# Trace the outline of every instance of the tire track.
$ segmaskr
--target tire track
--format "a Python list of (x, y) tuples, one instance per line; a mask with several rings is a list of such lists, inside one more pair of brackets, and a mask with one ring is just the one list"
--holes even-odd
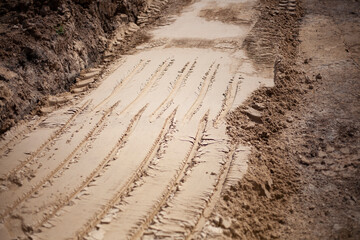
[(33, 226), (33, 230), (38, 228), (51, 218), (64, 206), (87, 186), (92, 182), (99, 172), (107, 166), (111, 160), (113, 155), (120, 149), (124, 146), (132, 132), (133, 132), (139, 121), (143, 113), (148, 105), (145, 105), (131, 120), (126, 130), (118, 140), (112, 149), (93, 171), (91, 173), (72, 193), (59, 201), (51, 212), (51, 214), (46, 215), (43, 219)]
[(181, 87), (182, 87), (186, 80), (190, 75), (193, 71), (193, 70), (196, 65), (197, 61), (196, 58), (190, 67), (189, 68), (190, 62), (187, 62), (181, 70), (176, 79), (171, 91), (167, 97), (150, 116), (150, 120), (151, 122), (160, 117), (170, 106), (171, 105), (174, 98)]
[(128, 104), (126, 108), (122, 110), (120, 114), (124, 113), (125, 112), (132, 106), (143, 96), (150, 90), (155, 82), (163, 76), (168, 69), (174, 62), (175, 60), (173, 59), (171, 60), (165, 60), (156, 70), (152, 75), (135, 99), (130, 103)]
[(238, 145), (232, 144), (228, 153), (227, 154), (226, 161), (225, 163), (220, 170), (216, 184), (212, 193), (208, 201), (204, 201), (207, 203), (206, 204), (202, 212), (197, 220), (195, 226), (191, 229), (190, 233), (184, 238), (187, 240), (193, 239), (197, 233), (201, 231), (203, 226), (205, 225), (205, 221), (209, 218), (215, 206), (215, 205), (220, 198), (220, 195), (224, 186), (231, 167), (231, 164), (234, 158), (235, 153)]
[(217, 129), (219, 125), (223, 120), (226, 116), (227, 114), (230, 110), (234, 101), (238, 91), (240, 87), (241, 81), (234, 81), (234, 78), (230, 80), (230, 81), (224, 96), (225, 96), (224, 100), (223, 101), (222, 107), (220, 111), (216, 117), (213, 121), (213, 126)]
[(209, 69), (202, 78), (203, 80), (200, 84), (199, 88), (201, 88), (199, 94), (197, 98), (186, 114), (184, 118), (185, 122), (189, 121), (192, 117), (198, 110), (200, 108), (203, 101), (208, 91), (215, 79), (216, 74), (220, 65), (221, 64), (217, 64), (215, 68), (215, 62), (213, 62), (209, 68)]
[(150, 60), (146, 61), (145, 61), (141, 59), (139, 62), (133, 69), (120, 83), (115, 86), (111, 94), (104, 99), (92, 109), (92, 111), (96, 111), (99, 107), (109, 101), (110, 98), (120, 91), (120, 89), (128, 83), (134, 76), (142, 71), (150, 62)]
[(91, 229), (95, 227), (108, 212), (111, 208), (133, 188), (132, 184), (142, 177), (149, 163), (154, 157), (156, 155), (165, 136), (171, 129), (171, 127), (174, 123), (174, 121), (177, 109), (175, 109), (170, 116), (166, 119), (160, 132), (158, 136), (155, 140), (150, 150), (146, 156), (142, 161), (135, 171), (133, 172), (131, 176), (123, 185), (104, 207), (97, 212), (76, 234), (76, 239), (83, 239), (88, 233)]
[(72, 159), (75, 154), (93, 135), (97, 129), (101, 128), (105, 119), (109, 116), (107, 115), (111, 114), (114, 109), (119, 103), (119, 101), (118, 101), (105, 112), (101, 118), (85, 137), (75, 148), (63, 161), (44, 178), (35, 185), (33, 185), (29, 191), (25, 193), (19, 198), (15, 201), (14, 201), (12, 205), (7, 207), (4, 212), (0, 214), (0, 219), (4, 219), (7, 216), (21, 203), (29, 197), (34, 193), (50, 179)]
[[(224, 169), (228, 169), (228, 166), (224, 167), (225, 164), (230, 161), (233, 154), (228, 152), (234, 152), (236, 148), (231, 148), (233, 147), (228, 140), (223, 138), (224, 126), (218, 129), (213, 128), (209, 126), (206, 131), (201, 141), (196, 157), (192, 162), (191, 167), (187, 170), (187, 174), (182, 178), (178, 187), (177, 191), (173, 193), (165, 205), (154, 218), (154, 221), (143, 235), (149, 235), (156, 239), (165, 238), (169, 237), (179, 239), (185, 239), (194, 229), (204, 210), (213, 198), (214, 193), (218, 190), (221, 192), (222, 184), (219, 180), (222, 177), (226, 177), (227, 173)], [(225, 146), (230, 144), (229, 148)]]
[(201, 146), (201, 141), (203, 137), (206, 127), (208, 120), (209, 110), (200, 121), (195, 138), (194, 138), (192, 147), (183, 161), (177, 172), (170, 182), (168, 186), (162, 195), (161, 199), (158, 200), (156, 205), (154, 205), (152, 209), (144, 221), (139, 225), (137, 230), (133, 234), (130, 238), (133, 239), (140, 239), (141, 236), (143, 236), (144, 232), (150, 225), (154, 218), (159, 212), (161, 208), (165, 205), (171, 195), (176, 191), (177, 187), (181, 181), (187, 171), (192, 165), (192, 161), (196, 155), (200, 146)]
[(28, 163), (35, 159), (42, 151), (45, 147), (49, 145), (55, 138), (61, 135), (64, 131), (77, 116), (86, 109), (86, 107), (90, 104), (91, 100), (89, 100), (83, 104), (78, 111), (75, 112), (65, 123), (61, 128), (56, 131), (34, 152), (25, 160), (23, 161), (17, 166), (6, 174), (5, 178), (8, 179), (13, 175), (15, 174), (21, 169)]
[(17, 140), (21, 141), (23, 139), (24, 135), (31, 133), (35, 127), (39, 125), (45, 118), (43, 117), (41, 117), (35, 121), (29, 126), (25, 127), (25, 129), (24, 129), (18, 133), (9, 140), (2, 146), (0, 148), (0, 156), (2, 156), (6, 153), (4, 152), (7, 148), (8, 150), (9, 145), (16, 141)]

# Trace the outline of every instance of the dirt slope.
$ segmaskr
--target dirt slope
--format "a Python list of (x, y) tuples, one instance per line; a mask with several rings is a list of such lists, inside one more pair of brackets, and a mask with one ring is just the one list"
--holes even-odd
[[(284, 36), (279, 49), (283, 57), (275, 69), (275, 88), (257, 91), (244, 106), (262, 106), (262, 123), (255, 122), (247, 116), (243, 106), (237, 109), (228, 117), (229, 131), (234, 141), (246, 141), (255, 147), (250, 157), (249, 170), (242, 180), (222, 194), (222, 198), (201, 234), (207, 238), (260, 239), (356, 239), (360, 237), (359, 199), (360, 195), (359, 182), (359, 120), (360, 115), (359, 90), (359, 1), (304, 1), (299, 7), (303, 7), (305, 15), (301, 22), (285, 20), (270, 13), (279, 10), (281, 4), (273, 5), (268, 1), (264, 6), (264, 20), (273, 22), (280, 36)], [(268, 41), (270, 37), (258, 34), (259, 41)]]
[(120, 1), (95, 1), (87, 0), (61, 1), (45, 0), (39, 1), (25, 0), (19, 1), (5, 0), (0, 2), (0, 95), (1, 99), (0, 110), (0, 133), (4, 132), (25, 116), (35, 111), (38, 106), (45, 102), (48, 95), (52, 95), (69, 90), (82, 69), (98, 65), (108, 45), (108, 39), (113, 31), (131, 22), (136, 22), (138, 15), (147, 8), (147, 0)]

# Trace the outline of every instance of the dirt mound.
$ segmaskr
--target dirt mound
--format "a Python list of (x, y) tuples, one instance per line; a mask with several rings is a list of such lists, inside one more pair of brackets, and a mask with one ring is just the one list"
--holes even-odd
[[(229, 114), (227, 122), (228, 126), (227, 132), (235, 142), (247, 143), (253, 145), (253, 150), (249, 160), (249, 168), (243, 179), (223, 193), (221, 199), (214, 212), (211, 225), (222, 228), (223, 237), (239, 239), (266, 239), (279, 237), (279, 229), (286, 221), (287, 214), (291, 209), (288, 203), (293, 195), (300, 190), (299, 174), (297, 168), (288, 160), (291, 153), (278, 138), (279, 133), (288, 127), (291, 121), (284, 113), (297, 109), (303, 94), (301, 83), (305, 75), (295, 67), (296, 55), (298, 44), (298, 36), (300, 20), (303, 13), (301, 5), (296, 2), (296, 11), (292, 11), (279, 5), (278, 1), (260, 1), (261, 14), (250, 35), (244, 42), (244, 46), (251, 58), (258, 63), (258, 67), (268, 67), (275, 62), (274, 71), (275, 88), (263, 88), (257, 91), (248, 99), (246, 104)], [(224, 225), (224, 221), (230, 223)], [(208, 232), (210, 238), (212, 233)]]
[[(296, 2), (295, 11), (292, 5), (296, 1), (261, 1), (261, 17), (255, 26), (250, 37), (245, 40), (245, 46), (250, 56), (261, 65), (265, 66), (275, 60), (275, 88), (264, 88), (253, 94), (246, 104), (230, 114), (228, 118), (228, 133), (234, 141), (246, 142), (253, 146), (248, 171), (242, 180), (225, 191), (204, 232), (216, 239), (220, 238), (247, 239), (357, 239), (360, 234), (359, 211), (359, 159), (358, 155), (359, 141), (359, 105), (357, 89), (359, 80), (358, 51), (354, 42), (358, 37), (358, 14), (350, 9), (358, 9), (358, 2), (333, 1), (325, 7), (318, 1)], [(300, 22), (303, 3), (306, 8), (308, 16)]]
[(119, 1), (98, 1), (85, 0), (63, 1), (34, 1), (30, 0), (16, 1), (7, 0), (0, 3), (0, 75), (1, 107), (0, 112), (1, 120), (0, 133), (4, 132), (16, 122), (33, 111), (46, 95), (51, 95), (68, 90), (81, 70), (98, 64), (107, 46), (107, 38), (111, 32), (122, 24), (136, 21), (139, 14), (146, 6), (147, 0)]

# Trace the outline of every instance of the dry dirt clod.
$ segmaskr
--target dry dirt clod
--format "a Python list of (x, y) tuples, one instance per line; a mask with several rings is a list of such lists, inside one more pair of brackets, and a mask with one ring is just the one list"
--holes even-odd
[(101, 224), (107, 224), (111, 223), (112, 219), (112, 216), (107, 216), (101, 220)]
[(228, 217), (223, 217), (225, 218), (221, 218), (220, 223), (221, 227), (226, 228), (224, 229), (228, 229), (230, 228), (232, 224), (232, 220)]
[(317, 79), (315, 80), (321, 80), (322, 78), (321, 74), (319, 73), (318, 73), (315, 78)]
[(262, 120), (262, 116), (261, 112), (253, 108), (249, 108), (245, 110), (243, 110), (243, 113), (247, 115), (251, 120), (257, 123), (263, 123)]

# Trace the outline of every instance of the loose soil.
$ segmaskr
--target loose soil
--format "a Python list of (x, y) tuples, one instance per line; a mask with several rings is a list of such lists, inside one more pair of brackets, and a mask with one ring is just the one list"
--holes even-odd
[[(276, 41), (263, 34), (256, 34), (256, 25), (254, 39), (261, 41), (273, 40), (279, 47), (280, 58), (275, 65), (275, 87), (259, 89), (247, 102), (228, 116), (228, 132), (234, 141), (246, 142), (254, 146), (250, 158), (248, 171), (243, 179), (224, 193), (212, 216), (200, 236), (208, 238), (259, 239), (358, 239), (360, 235), (359, 200), (360, 193), (359, 182), (359, 120), (360, 115), (359, 92), (359, 1), (305, 1), (298, 5), (300, 12), (303, 6), (305, 15), (300, 22), (297, 18), (284, 19), (283, 15), (273, 14), (279, 11), (276, 1), (263, 2), (259, 25), (259, 30), (271, 22), (280, 28), (273, 28), (274, 35), (282, 36)], [(247, 110), (252, 107), (261, 111), (261, 121), (250, 117)], [(250, 54), (256, 58), (256, 48), (250, 48)]]
[(108, 1), (102, 1), (98, 4), (94, 1), (85, 0), (73, 1), (11, 1), (6, 0), (0, 2), (0, 80), (1, 102), (0, 116), (1, 120), (0, 133), (5, 132), (17, 122), (30, 114), (36, 113), (37, 107), (46, 102), (48, 96), (71, 90), (70, 86), (74, 83), (81, 70), (98, 65), (108, 45), (108, 38), (115, 29), (132, 22), (136, 21), (136, 17), (146, 8), (146, 0), (115, 3)]
[[(4, 135), (0, 147), (0, 239), (7, 239), (117, 239), (164, 239), (356, 239), (360, 238), (359, 139), (360, 100), (359, 90), (359, 1), (325, 1), (265, 0), (257, 1), (213, 1), (201, 0), (188, 5), (189, 1), (174, 3), (167, 9), (162, 1), (150, 1), (146, 11), (136, 14), (137, 24), (129, 23), (123, 28), (112, 30), (101, 66), (82, 71), (69, 93), (48, 98), (41, 111), (44, 116), (35, 116), (23, 124), (17, 125)], [(160, 17), (161, 8), (168, 17)]]

